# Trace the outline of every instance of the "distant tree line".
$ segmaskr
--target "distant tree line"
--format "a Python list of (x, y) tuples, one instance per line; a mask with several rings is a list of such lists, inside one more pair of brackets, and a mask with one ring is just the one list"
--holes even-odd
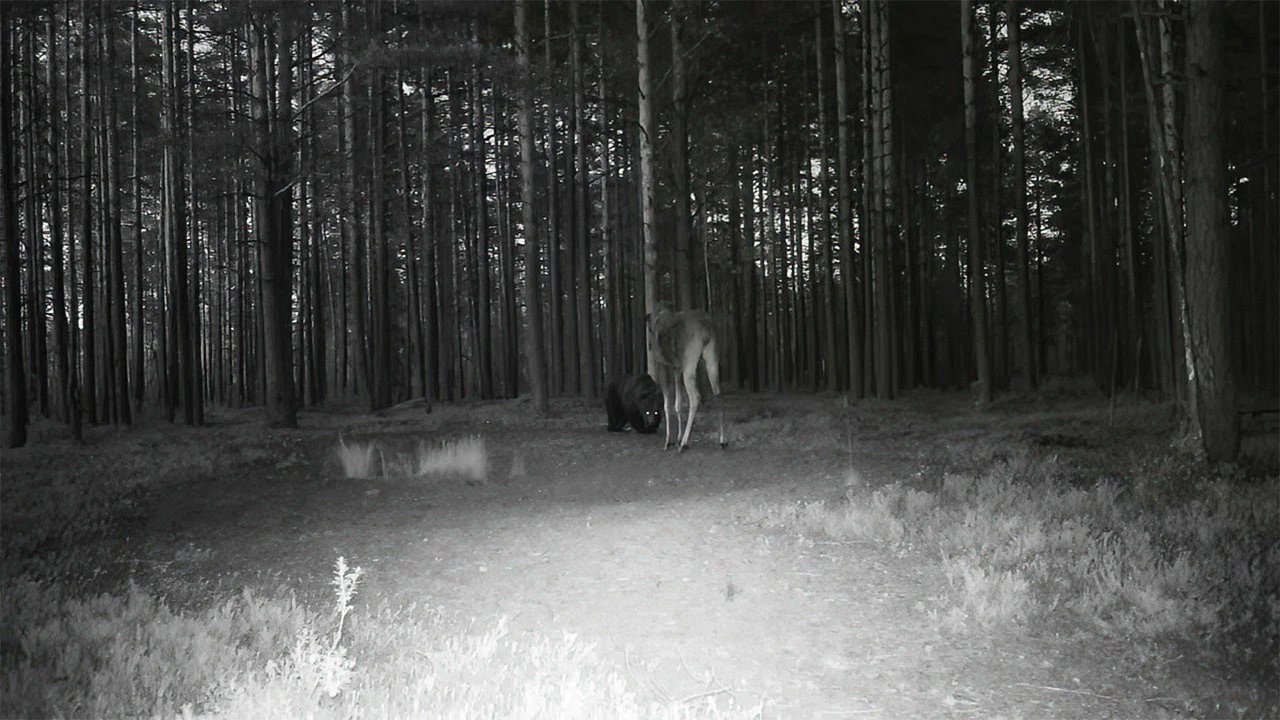
[(294, 426), (298, 409), (357, 396), (374, 411), (413, 398), (426, 403), (531, 394), (538, 414), (551, 396), (597, 396), (608, 377), (645, 368), (644, 315), (656, 300), (710, 310), (722, 333), (722, 379), (746, 390), (819, 391), (888, 399), (914, 387), (973, 388), (982, 404), (1004, 389), (1031, 391), (1052, 376), (1085, 376), (1101, 393), (1150, 392), (1173, 398), (1213, 458), (1235, 455), (1238, 402), (1280, 393), (1280, 234), (1276, 226), (1278, 8), (1267, 2), (1016, 2), (892, 3), (880, 0), (749, 3), (671, 1), (539, 2), (87, 2), (0, 2), (0, 178), (3, 182), (5, 402), (8, 446), (23, 445), (30, 413), (66, 422), (78, 437), (85, 423), (126, 423), (148, 406), (189, 424), (203, 423), (205, 405), (263, 405), (272, 424)]

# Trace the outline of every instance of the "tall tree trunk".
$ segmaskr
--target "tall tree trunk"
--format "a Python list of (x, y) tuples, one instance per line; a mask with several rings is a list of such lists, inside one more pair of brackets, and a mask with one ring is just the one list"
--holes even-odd
[(573, 219), (576, 257), (574, 263), (577, 283), (577, 339), (582, 394), (588, 398), (596, 398), (597, 356), (592, 329), (591, 246), (588, 217), (590, 209), (589, 178), (587, 170), (586, 155), (584, 76), (581, 59), (580, 25), (577, 14), (581, 3), (573, 2), (571, 6), (571, 67), (573, 78), (573, 117), (575, 144), (575, 215)]
[(675, 290), (675, 308), (680, 309), (694, 308), (695, 296), (693, 289), (693, 268), (690, 244), (690, 226), (687, 109), (686, 82), (682, 38), (683, 8), (679, 0), (675, 0), (670, 13), (671, 65), (673, 110), (671, 135), (674, 181), (673, 189), (675, 200), (675, 261), (673, 271)]
[(192, 0), (186, 0), (186, 59), (187, 63), (186, 86), (186, 108), (187, 120), (185, 126), (187, 175), (191, 244), (192, 266), (190, 272), (190, 321), (193, 332), (190, 372), (192, 385), (195, 391), (192, 395), (194, 420), (196, 424), (204, 424), (204, 411), (206, 363), (202, 349), (202, 339), (205, 329), (201, 302), (202, 284), (203, 253), (199, 221), (199, 203), (197, 194), (194, 122), (197, 115), (195, 105), (195, 75), (194, 14)]
[(84, 399), (83, 403), (89, 424), (97, 424), (97, 406), (98, 390), (97, 379), (96, 322), (94, 280), (94, 253), (92, 235), (92, 212), (91, 179), (93, 163), (92, 148), (93, 124), (89, 108), (90, 85), (89, 80), (89, 51), (91, 33), (86, 1), (80, 0), (81, 27), (82, 31), (80, 53), (81, 97), (80, 109), (81, 131), (81, 237), (83, 261), (83, 283), (82, 288), (83, 322), (82, 339), (80, 345), (83, 355), (82, 363)]
[[(647, 318), (652, 316), (657, 302), (657, 254), (654, 221), (654, 173), (652, 139), (655, 128), (652, 118), (652, 81), (650, 76), (649, 31), (646, 15), (646, 0), (636, 0), (637, 46), (637, 58), (639, 93), (638, 102), (639, 106), (642, 222), (644, 249), (644, 307)], [(656, 372), (655, 349), (651, 338), (646, 341), (647, 354), (646, 365), (648, 373)]]
[[(121, 218), (122, 206), (120, 187), (120, 169), (117, 114), (117, 93), (115, 87), (107, 87), (106, 108), (107, 191), (110, 209), (108, 248), (109, 325), (112, 336), (113, 355), (111, 359), (114, 375), (115, 397), (115, 417), (123, 424), (131, 424), (129, 381), (128, 347), (126, 333), (125, 299)], [(103, 15), (106, 59), (105, 71), (113, 80), (116, 60), (114, 25)]]
[(618, 269), (617, 265), (619, 258), (618, 233), (613, 232), (614, 211), (611, 207), (611, 147), (605, 78), (604, 13), (597, 13), (597, 88), (600, 99), (599, 117), (601, 129), (600, 225), (602, 234), (601, 247), (603, 252), (602, 273), (604, 283), (601, 327), (605, 372), (602, 378), (622, 376), (619, 331), (621, 325)]
[[(140, 410), (145, 398), (144, 323), (144, 301), (145, 283), (141, 204), (140, 125), (139, 103), (141, 94), (138, 26), (139, 8), (135, 5), (131, 19), (131, 35), (130, 40), (132, 92), (131, 135), (134, 265), (134, 275), (133, 360), (132, 364), (134, 400), (136, 407)], [(52, 49), (52, 35), (50, 35), (50, 46)]]
[[(561, 255), (561, 234), (559, 224), (560, 205), (557, 148), (557, 118), (554, 103), (549, 99), (545, 102), (546, 126), (546, 150), (548, 166), (547, 199), (548, 259), (551, 368), (550, 394), (564, 393), (567, 388), (566, 379), (569, 373), (566, 362), (577, 363), (576, 357), (565, 358), (564, 339), (564, 294)], [(550, 13), (551, 0), (544, 0), (544, 71), (549, 82), (553, 77)]]
[(191, 315), (189, 307), (187, 249), (186, 242), (186, 223), (183, 158), (175, 144), (177, 133), (177, 97), (176, 62), (174, 54), (174, 38), (177, 22), (175, 4), (164, 8), (164, 33), (163, 54), (165, 100), (162, 121), (165, 137), (165, 203), (168, 228), (169, 291), (172, 301), (168, 310), (173, 319), (170, 326), (170, 364), (175, 368), (171, 372), (183, 409), (183, 421), (190, 425), (195, 423), (195, 401), (196, 390), (193, 366)]
[[(280, 78), (276, 87), (271, 82), (271, 40), (264, 26), (268, 23), (264, 17), (255, 17), (250, 23), (251, 114), (254, 127), (254, 148), (258, 166), (254, 175), (255, 226), (262, 280), (264, 358), (267, 395), (265, 399), (269, 424), (275, 427), (297, 427), (290, 341), (291, 241), (284, 231), (288, 228), (290, 193), (278, 191), (281, 177), (280, 143), (288, 130), (277, 126), (274, 134), (269, 98), (280, 91), (275, 110), (277, 124), (292, 113), (288, 99), (287, 80)], [(279, 47), (279, 68), (288, 71), (288, 44)]]
[(16, 195), (16, 163), (13, 133), (15, 118), (13, 105), (14, 91), (14, 66), (12, 35), (15, 31), (7, 6), (0, 4), (0, 186), (0, 200), (3, 204), (3, 225), (5, 256), (5, 296), (6, 394), (8, 420), (5, 447), (16, 448), (25, 445), (27, 440), (28, 408), (26, 381), (26, 364), (23, 356), (20, 259)]
[(1185, 265), (1183, 261), (1183, 233), (1181, 144), (1175, 120), (1176, 107), (1172, 78), (1172, 43), (1170, 24), (1166, 15), (1162, 15), (1159, 22), (1160, 65), (1162, 93), (1157, 98), (1155, 76), (1156, 67), (1141, 8), (1135, 0), (1132, 4), (1140, 58), (1142, 64), (1151, 138), (1159, 140), (1157, 147), (1161, 182), (1161, 204), (1167, 239), (1169, 273), (1177, 341), (1182, 353), (1178, 385), (1187, 434), (1193, 437), (1200, 436), (1200, 414), (1198, 408), (1196, 370), (1185, 289)]
[(871, 228), (874, 251), (874, 271), (872, 276), (875, 295), (875, 348), (876, 352), (875, 367), (876, 394), (879, 399), (891, 399), (893, 395), (892, 373), (893, 369), (891, 331), (894, 326), (891, 316), (892, 294), (890, 288), (892, 267), (889, 242), (891, 218), (890, 196), (892, 182), (889, 96), (891, 92), (889, 77), (888, 18), (884, 3), (879, 0), (869, 0), (870, 26), (866, 41), (870, 44), (871, 63), (870, 88), (871, 95), (870, 116), (873, 154), (872, 173), (866, 182), (871, 183), (875, 206)]
[(545, 366), (543, 354), (543, 332), (539, 277), (538, 245), (535, 213), (532, 80), (530, 76), (530, 46), (527, 28), (527, 0), (516, 0), (515, 16), (518, 62), (521, 78), (519, 102), (521, 197), (524, 250), (523, 298), (528, 326), (525, 334), (526, 374), (532, 398), (533, 411), (538, 418), (548, 415), (548, 403)]
[[(820, 194), (822, 204), (817, 219), (821, 241), (821, 319), (823, 330), (823, 387), (829, 392), (835, 392), (843, 383), (837, 374), (837, 339), (836, 320), (837, 302), (834, 286), (835, 235), (831, 231), (831, 213), (829, 154), (829, 142), (826, 118), (826, 86), (821, 4), (819, 0), (818, 11), (814, 16), (817, 111), (819, 134)], [(735, 163), (734, 169), (736, 181), (737, 168)]]
[(52, 245), (52, 307), (54, 315), (54, 352), (56, 360), (55, 406), (61, 419), (71, 423), (73, 414), (71, 389), (74, 360), (71, 353), (65, 284), (64, 245), (70, 238), (64, 235), (63, 224), (64, 196), (61, 190), (63, 179), (61, 175), (60, 120), (63, 108), (59, 106), (57, 89), (59, 78), (55, 15), (51, 13), (47, 22), (46, 34), (48, 51), (46, 69), (48, 123), (47, 128), (47, 158), (50, 194), (49, 201), (50, 241)]
[[(356, 393), (363, 392), (372, 397), (372, 382), (366, 323), (367, 310), (365, 285), (363, 224), (358, 189), (361, 183), (360, 158), (364, 157), (363, 133), (358, 131), (358, 119), (360, 112), (357, 101), (361, 94), (357, 75), (353, 75), (343, 86), (342, 97), (343, 116), (342, 135), (345, 139), (346, 165), (345, 211), (342, 218), (343, 241), (347, 248), (349, 268), (349, 285), (352, 301), (348, 305), (350, 331), (347, 340), (349, 355), (354, 357)], [(349, 39), (357, 35), (357, 15), (349, 1), (342, 4), (342, 24)], [(349, 71), (356, 61), (351, 45), (347, 43), (341, 56), (342, 67)]]
[(754, 391), (759, 391), (761, 380), (759, 354), (761, 347), (758, 328), (758, 306), (756, 254), (756, 235), (755, 168), (756, 149), (752, 147), (747, 157), (745, 179), (742, 190), (743, 195), (744, 221), (740, 273), (740, 282), (742, 286), (742, 306), (743, 324), (742, 343), (743, 367), (747, 380), (743, 385)]
[(866, 397), (874, 394), (876, 389), (875, 286), (873, 261), (880, 219), (877, 213), (876, 192), (877, 187), (874, 156), (878, 149), (874, 141), (872, 106), (874, 87), (872, 22), (871, 15), (873, 11), (871, 0), (863, 0), (859, 5), (859, 55), (861, 63), (861, 86), (859, 95), (861, 150), (861, 221), (858, 226), (862, 237), (860, 257), (862, 306), (861, 324), (864, 374), (862, 391)]
[(435, 102), (430, 71), (424, 70), (420, 78), (423, 94), (420, 137), (420, 161), (422, 176), (422, 226), (423, 238), (422, 251), (425, 282), (425, 305), (422, 310), (425, 320), (423, 373), (425, 382), (424, 395), (427, 411), (430, 412), (435, 401), (439, 396), (440, 385), (438, 375), (441, 364), (439, 357), (439, 324), (438, 313), (439, 303), (436, 249), (439, 243), (434, 207), (436, 187), (431, 151), (432, 145), (431, 134), (434, 130), (434, 118)]
[(842, 255), (841, 271), (844, 289), (848, 361), (848, 399), (864, 397), (863, 360), (861, 337), (861, 312), (857, 302), (858, 290), (855, 280), (855, 259), (851, 234), (851, 204), (849, 182), (849, 141), (848, 94), (846, 76), (845, 43), (841, 0), (832, 0), (835, 76), (837, 105), (836, 110), (838, 134), (837, 147), (837, 181), (839, 236)]
[[(324, 251), (324, 232), (320, 210), (320, 189), (316, 166), (318, 154), (317, 145), (317, 127), (314, 108), (308, 105), (306, 123), (309, 128), (306, 140), (310, 166), (305, 168), (310, 186), (310, 197), (313, 205), (310, 209), (310, 250), (307, 262), (309, 267), (311, 308), (309, 325), (312, 329), (310, 354), (313, 400), (322, 401), (327, 395), (326, 369), (328, 365), (326, 354), (327, 331), (323, 314), (327, 295), (321, 279)], [(308, 93), (314, 100), (314, 28), (308, 28), (305, 43), (306, 68), (309, 88)], [(406, 230), (411, 240), (411, 223), (406, 208)], [(405, 140), (403, 122), (401, 128), (401, 141)], [(406, 199), (408, 196), (408, 181), (406, 176)], [(414, 255), (410, 244), (410, 259)]]
[[(483, 105), (483, 87), (478, 64), (473, 64), (471, 70), (472, 147), (475, 188), (475, 203), (474, 208), (477, 265), (475, 271), (477, 286), (476, 299), (477, 353), (480, 395), (483, 399), (493, 397), (491, 298), (488, 202), (487, 179), (488, 158), (484, 136), (485, 123)], [(476, 21), (472, 19), (472, 41), (478, 45)]]
[(978, 403), (984, 406), (990, 403), (992, 398), (992, 385), (991, 368), (987, 352), (988, 340), (982, 243), (979, 222), (977, 187), (977, 155), (975, 93), (976, 89), (972, 0), (961, 0), (961, 32), (963, 59), (965, 109), (966, 177), (968, 208), (969, 270), (970, 277), (969, 296), (974, 333), (974, 355), (978, 378)]
[(519, 344), (520, 331), (516, 298), (516, 287), (514, 197), (513, 183), (517, 171), (512, 151), (516, 139), (508, 127), (498, 127), (497, 119), (509, 116), (507, 104), (503, 103), (501, 108), (495, 107), (495, 136), (503, 139), (497, 144), (498, 162), (500, 225), (499, 262), (501, 299), (500, 304), (500, 318), (502, 329), (502, 371), (504, 397), (518, 397), (520, 391), (519, 370), (520, 349)]
[[(402, 200), (405, 240), (407, 328), (408, 341), (406, 363), (410, 378), (408, 389), (411, 397), (425, 396), (426, 379), (425, 372), (425, 352), (423, 342), (423, 325), (421, 315), (422, 300), (418, 268), (418, 252), (412, 217), (411, 184), (408, 161), (408, 137), (405, 120), (407, 109), (404, 92), (396, 92), (397, 102), (397, 121)], [(404, 88), (403, 74), (397, 70), (395, 82), (396, 88)], [(424, 204), (430, 201), (424, 194), (423, 199)]]
[(27, 348), (30, 356), (27, 368), (31, 374), (32, 385), (28, 396), (35, 401), (39, 413), (46, 418), (49, 414), (47, 345), (48, 337), (44, 274), (45, 256), (43, 226), (40, 218), (39, 185), (36, 175), (35, 149), (38, 139), (36, 116), (38, 102), (36, 85), (35, 32), (25, 28), (20, 34), (22, 49), (18, 65), (23, 68), (22, 109), (20, 121), (25, 130), (23, 134), (23, 182), (26, 187), (24, 207), (29, 269), (27, 276), (28, 329), (29, 337)]
[(1227, 318), (1230, 313), (1228, 287), (1230, 265), (1227, 164), (1223, 138), (1225, 134), (1224, 112), (1225, 76), (1224, 5), (1196, 0), (1187, 5), (1186, 67), (1187, 91), (1185, 108), (1186, 148), (1186, 266), (1187, 270), (1186, 297), (1189, 313), (1203, 445), (1210, 461), (1234, 461), (1239, 444), (1235, 367), (1230, 356)]
[(1138, 301), (1138, 281), (1132, 210), (1132, 182), (1130, 174), (1130, 162), (1127, 66), (1127, 50), (1123, 32), (1118, 36), (1119, 46), (1119, 73), (1121, 156), (1120, 161), (1122, 173), (1121, 183), (1122, 229), (1121, 235), (1124, 242), (1128, 320), (1127, 336), (1133, 341), (1130, 375), (1130, 390), (1136, 394), (1141, 386), (1141, 363), (1143, 344), (1143, 327), (1140, 321), (1140, 309)]
[(1009, 49), (1009, 78), (1012, 109), (1013, 163), (1013, 177), (1015, 197), (1016, 242), (1018, 262), (1018, 296), (1016, 300), (1020, 313), (1018, 328), (1018, 363), (1028, 388), (1034, 390), (1038, 385), (1038, 373), (1035, 364), (1031, 333), (1031, 311), (1029, 277), (1028, 236), (1025, 159), (1025, 119), (1022, 74), (1022, 58), (1020, 36), (1020, 9), (1014, 0), (1008, 0), (1006, 8)]
[[(385, 162), (385, 92), (383, 71), (374, 65), (370, 71), (368, 91), (370, 107), (369, 150), (371, 179), (369, 185), (369, 236), (371, 261), (369, 290), (372, 298), (372, 384), (369, 396), (371, 410), (379, 410), (392, 404), (392, 357), (390, 303), (390, 264), (386, 229)], [(383, 7), (381, 1), (366, 5), (371, 37), (379, 38), (382, 31)]]
[(1102, 83), (1103, 133), (1103, 174), (1099, 249), (1100, 259), (1098, 263), (1101, 304), (1100, 343), (1105, 350), (1100, 363), (1110, 396), (1115, 394), (1120, 369), (1116, 287), (1115, 258), (1117, 220), (1116, 215), (1118, 193), (1115, 178), (1112, 86), (1111, 49), (1109, 39), (1109, 25), (1104, 23), (1099, 33), (1091, 33), (1100, 59)]
[(998, 27), (999, 3), (992, 2), (988, 8), (991, 83), (990, 81), (991, 102), (990, 111), (992, 144), (991, 167), (991, 196), (990, 200), (992, 265), (994, 319), (993, 366), (993, 381), (1002, 389), (1007, 387), (1011, 373), (1009, 365), (1009, 332), (1006, 267), (1006, 245), (1003, 234), (1003, 173), (1001, 164), (1002, 154), (999, 70), (999, 52)]

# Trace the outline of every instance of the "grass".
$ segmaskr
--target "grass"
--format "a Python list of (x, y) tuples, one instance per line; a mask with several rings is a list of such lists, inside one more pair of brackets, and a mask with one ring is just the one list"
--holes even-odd
[(846, 483), (851, 489), (841, 501), (762, 510), (757, 520), (840, 539), (873, 541), (898, 550), (937, 553), (952, 589), (948, 607), (935, 616), (945, 629), (986, 628), (1069, 612), (1105, 633), (1154, 638), (1173, 636), (1232, 642), (1274, 672), (1280, 655), (1280, 477), (1247, 478), (1237, 465), (1214, 469), (1174, 453), (1151, 451), (1135, 455), (1120, 473), (1095, 477), (1061, 457), (1012, 440), (954, 442), (948, 450), (963, 473), (941, 469), (938, 477), (871, 488), (860, 483), (853, 469)]
[(7, 717), (69, 716), (74, 717), (162, 716), (254, 718), (387, 718), (391, 717), (642, 718), (758, 717), (742, 710), (721, 711), (713, 705), (653, 698), (636, 689), (621, 669), (597, 659), (593, 646), (572, 635), (511, 637), (504, 619), (486, 627), (448, 630), (439, 612), (415, 607), (357, 612), (352, 604), (361, 574), (339, 558), (333, 571), (334, 606), (328, 614), (309, 611), (290, 596), (262, 597), (248, 591), (199, 611), (179, 612), (133, 584), (122, 594), (79, 599), (64, 597), (56, 588), (23, 581), (5, 589), (0, 661), (5, 691), (0, 697), (0, 715)]
[(363, 479), (379, 477), (422, 477), (434, 475), (459, 475), (475, 482), (485, 482), (489, 472), (489, 455), (484, 439), (478, 435), (444, 441), (432, 446), (420, 441), (414, 453), (386, 453), (373, 441), (348, 443), (340, 437), (336, 452), (346, 478)]
[(340, 437), (337, 452), (345, 477), (363, 479), (375, 477), (374, 454), (376, 447), (375, 442), (353, 442), (349, 445)]
[(476, 481), (484, 481), (488, 474), (488, 454), (483, 438), (476, 435), (464, 438), (444, 441), (438, 447), (429, 447), (424, 444), (418, 446), (415, 469), (418, 476), (438, 474), (459, 474)]

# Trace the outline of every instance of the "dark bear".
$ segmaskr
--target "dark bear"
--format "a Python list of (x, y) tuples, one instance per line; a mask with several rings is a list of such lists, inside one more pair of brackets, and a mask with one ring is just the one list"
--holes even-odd
[(606, 391), (605, 404), (608, 415), (608, 429), (612, 432), (622, 432), (628, 424), (637, 432), (651, 434), (657, 431), (662, 420), (663, 396), (660, 388), (653, 378), (647, 374), (616, 376), (609, 384)]

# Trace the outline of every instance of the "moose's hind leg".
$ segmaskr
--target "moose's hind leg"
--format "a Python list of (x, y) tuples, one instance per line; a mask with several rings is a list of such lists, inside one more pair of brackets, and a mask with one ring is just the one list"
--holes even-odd
[[(670, 446), (672, 438), (672, 429), (673, 425), (672, 418), (675, 399), (672, 395), (676, 392), (674, 388), (668, 389), (666, 381), (663, 384), (664, 426), (665, 438), (663, 450), (667, 450)], [(676, 413), (677, 421), (678, 423), (678, 413)], [(677, 438), (678, 440), (679, 434), (677, 429)]]
[(694, 364), (692, 372), (686, 371), (683, 379), (683, 383), (688, 397), (689, 409), (679, 448), (681, 452), (687, 449), (689, 439), (700, 400), (699, 392), (697, 386), (696, 364)]

